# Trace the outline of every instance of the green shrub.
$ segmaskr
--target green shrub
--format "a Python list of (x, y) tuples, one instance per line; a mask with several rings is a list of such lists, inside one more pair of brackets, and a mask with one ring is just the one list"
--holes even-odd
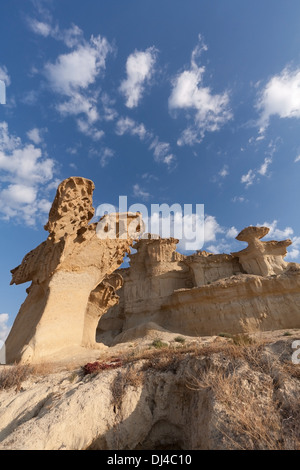
[(162, 339), (156, 339), (152, 342), (152, 346), (158, 349), (168, 347), (168, 344), (167, 344), (160, 340)]
[(174, 338), (174, 341), (176, 342), (183, 343), (181, 344), (185, 343), (185, 338), (184, 338), (181, 336), (176, 336), (178, 337)]

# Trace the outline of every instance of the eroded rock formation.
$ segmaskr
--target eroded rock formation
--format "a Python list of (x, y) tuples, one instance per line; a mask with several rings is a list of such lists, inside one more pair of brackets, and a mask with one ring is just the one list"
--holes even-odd
[(176, 252), (176, 239), (141, 239), (134, 246), (138, 251), (130, 256), (130, 268), (120, 271), (124, 279), (124, 286), (119, 290), (120, 302), (102, 317), (97, 330), (97, 340), (108, 345), (133, 340), (146, 334), (149, 329), (165, 330), (191, 336), (217, 335), (222, 332), (237, 333), (300, 327), (300, 265), (284, 261), (287, 246), (291, 245), (291, 240), (277, 241), (260, 241), (270, 230), (266, 227), (248, 227), (237, 236), (237, 240), (248, 242), (249, 246), (240, 252), (229, 254), (214, 254), (201, 251), (186, 257)]
[[(139, 235), (132, 226), (140, 230), (142, 222), (139, 213), (117, 214), (118, 228), (130, 227), (130, 236), (127, 230), (121, 234), (117, 233), (115, 238), (100, 238), (96, 232), (97, 223), (89, 223), (95, 213), (92, 206), (93, 182), (82, 177), (72, 177), (63, 181), (59, 186), (49, 214), (49, 220), (45, 227), (49, 234), (47, 240), (26, 255), (20, 266), (12, 270), (12, 285), (32, 281), (27, 297), (21, 308), (6, 342), (6, 359), (8, 363), (23, 361), (36, 361), (71, 355), (81, 347), (96, 347), (95, 332), (100, 313), (114, 303), (116, 299), (115, 289), (121, 286), (118, 276), (109, 277), (120, 265), (133, 242)], [(96, 317), (91, 311), (87, 314), (87, 307), (90, 297), (98, 299), (98, 309)], [(106, 232), (111, 224), (112, 216), (104, 216), (102, 225)]]
[[(300, 265), (286, 262), (284, 258), (291, 240), (277, 241), (260, 241), (270, 230), (266, 227), (247, 227), (237, 236), (237, 240), (247, 242), (248, 246), (239, 252), (228, 254), (214, 254), (201, 251), (188, 256), (176, 252), (177, 240), (173, 238), (163, 239), (157, 236), (140, 236), (143, 231), (143, 222), (139, 213), (110, 214), (103, 217), (99, 223), (90, 223), (94, 213), (92, 205), (93, 181), (73, 176), (59, 185), (45, 228), (49, 233), (47, 240), (25, 256), (20, 266), (12, 270), (12, 283), (18, 284), (31, 281), (27, 298), (21, 308), (6, 343), (6, 358), (8, 362), (68, 359), (81, 348), (95, 349), (132, 340), (146, 334), (150, 330), (167, 331), (192, 336), (217, 335), (221, 332), (235, 333), (288, 328), (300, 328)], [(118, 269), (126, 252), (130, 254), (130, 268)], [(130, 253), (130, 248), (136, 240), (134, 253)]]

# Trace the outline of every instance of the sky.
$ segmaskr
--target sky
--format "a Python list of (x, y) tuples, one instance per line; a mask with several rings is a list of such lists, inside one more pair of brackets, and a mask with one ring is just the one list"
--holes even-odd
[[(10, 270), (19, 265), (26, 254), (47, 238), (44, 228), (58, 183), (71, 176), (82, 176), (95, 182), (94, 207), (107, 202), (118, 208), (119, 196), (127, 196), (128, 205), (142, 203), (150, 210), (153, 204), (204, 204), (205, 238), (203, 249), (215, 253), (228, 253), (245, 248), (235, 237), (245, 226), (264, 225), (271, 229), (266, 239), (292, 239), (293, 243), (288, 249), (287, 261), (300, 262), (299, 176), (300, 168), (300, 0), (209, 0), (97, 0), (12, 0), (2, 3), (0, 21), (0, 78), (2, 103), (5, 89), (6, 103), (0, 105), (0, 221), (1, 253), (0, 276), (0, 342), (4, 340), (24, 299), (28, 285), (10, 286)], [(186, 253), (184, 245), (179, 243), (179, 250)]]

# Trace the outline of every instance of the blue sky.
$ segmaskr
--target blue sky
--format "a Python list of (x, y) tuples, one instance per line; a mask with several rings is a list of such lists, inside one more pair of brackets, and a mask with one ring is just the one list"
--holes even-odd
[(10, 286), (10, 270), (19, 264), (25, 254), (44, 240), (47, 234), (43, 229), (58, 182), (75, 174), (95, 181), (94, 206), (104, 203), (118, 204), (119, 195), (127, 195), (129, 204), (205, 204), (205, 250), (215, 252), (230, 252), (244, 248), (234, 237), (247, 225), (269, 225), (269, 238), (294, 240), (286, 260), (300, 262), (300, 223), (298, 214), (300, 159), (300, 0), (229, 0), (225, 2), (197, 0), (117, 0), (105, 1), (85, 0), (11, 0), (1, 5), (0, 26), (0, 80), (6, 84), (6, 104), (0, 105), (0, 221), (2, 244), (0, 275), (0, 341), (4, 338), (26, 295), (25, 286)]

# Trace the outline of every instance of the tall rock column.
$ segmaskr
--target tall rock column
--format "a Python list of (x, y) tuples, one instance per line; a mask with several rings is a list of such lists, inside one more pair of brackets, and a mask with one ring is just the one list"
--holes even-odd
[[(115, 238), (103, 235), (99, 237), (96, 223), (89, 223), (94, 214), (92, 199), (94, 184), (91, 180), (79, 177), (72, 177), (63, 181), (59, 186), (49, 214), (49, 220), (45, 227), (49, 234), (47, 240), (25, 256), (20, 266), (12, 270), (12, 285), (32, 281), (27, 297), (20, 310), (5, 344), (7, 363), (20, 362), (35, 362), (46, 359), (57, 358), (65, 359), (69, 354), (73, 354), (87, 344), (86, 337), (91, 338), (94, 334), (87, 329), (94, 324), (86, 319), (87, 306), (91, 292), (109, 275), (119, 267), (134, 240), (138, 238), (142, 223), (140, 213), (114, 214), (118, 226), (130, 228), (125, 234), (115, 233)], [(101, 225), (105, 228), (106, 216), (108, 221), (107, 225), (111, 225), (111, 217), (105, 215)], [(92, 347), (91, 340), (87, 343)], [(133, 225), (138, 229), (132, 230)], [(135, 220), (136, 224), (131, 223)]]

